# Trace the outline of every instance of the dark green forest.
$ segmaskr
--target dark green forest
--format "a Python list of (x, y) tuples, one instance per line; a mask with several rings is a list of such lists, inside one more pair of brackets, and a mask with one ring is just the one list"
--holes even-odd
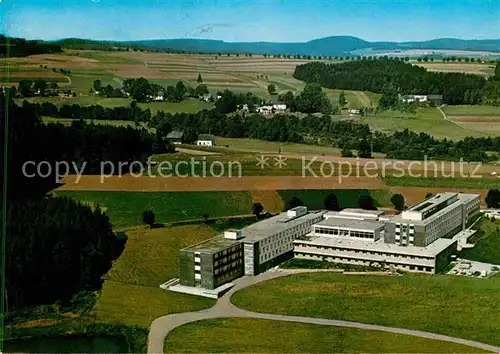
[[(46, 193), (56, 186), (54, 167), (57, 161), (81, 162), (85, 161), (90, 165), (85, 170), (96, 172), (102, 161), (125, 161), (140, 160), (152, 153), (153, 137), (145, 131), (131, 128), (98, 127), (77, 122), (69, 127), (59, 124), (44, 124), (35, 110), (28, 106), (18, 106), (0, 92), (0, 133), (2, 137), (1, 166), (6, 167), (7, 185), (6, 193), (1, 195), (7, 199), (7, 209), (0, 214), (6, 213), (7, 233), (1, 235), (5, 244), (6, 277), (5, 304), (7, 312), (23, 310), (32, 306), (57, 302), (64, 306), (74, 306), (80, 299), (92, 296), (101, 288), (102, 276), (110, 269), (112, 260), (119, 256), (124, 244), (116, 239), (108, 217), (97, 207), (93, 209), (68, 199), (49, 197)], [(53, 169), (51, 174), (46, 167), (41, 173), (45, 176), (29, 177), (23, 173), (23, 166), (26, 161), (45, 162)], [(8, 110), (8, 135), (5, 130), (5, 114)], [(4, 161), (4, 149), (7, 145), (7, 161)], [(5, 176), (2, 172), (0, 180), (3, 186)]]
[(11, 57), (23, 57), (31, 55), (39, 54), (54, 53), (62, 52), (62, 48), (59, 44), (40, 41), (34, 40), (28, 40), (21, 38), (11, 38), (0, 34), (0, 57), (6, 57), (7, 55)]
[(294, 73), (294, 78), (310, 83), (315, 83), (327, 88), (336, 89), (369, 91), (386, 94), (436, 94), (443, 95), (443, 102), (450, 105), (465, 104), (475, 104), (480, 103), (486, 82), (485, 78), (477, 75), (458, 73), (452, 73), (430, 72), (423, 68), (391, 58), (382, 58), (378, 60), (362, 60), (336, 64), (328, 64), (317, 62), (309, 63), (297, 66)]

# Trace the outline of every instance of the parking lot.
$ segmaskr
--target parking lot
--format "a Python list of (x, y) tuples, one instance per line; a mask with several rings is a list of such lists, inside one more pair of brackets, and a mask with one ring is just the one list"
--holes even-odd
[(492, 264), (473, 261), (462, 259), (456, 259), (454, 267), (447, 274), (458, 275), (476, 277), (480, 278), (484, 278), (500, 272), (500, 266)]

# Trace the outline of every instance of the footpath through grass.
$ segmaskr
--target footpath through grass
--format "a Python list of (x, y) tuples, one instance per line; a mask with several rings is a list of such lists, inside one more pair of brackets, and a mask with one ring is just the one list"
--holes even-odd
[(500, 277), (496, 276), (488, 279), (476, 279), (454, 276), (407, 275), (398, 277), (357, 276), (326, 273), (314, 273), (289, 276), (255, 285), (234, 294), (231, 301), (236, 305), (252, 311), (278, 314), (336, 319), (420, 330), (474, 340), (495, 345), (500, 345), (500, 285)]
[(410, 336), (376, 331), (299, 323), (245, 318), (219, 319), (205, 320), (184, 325), (173, 330), (167, 337), (164, 349), (165, 353), (180, 352), (227, 353), (231, 352), (248, 353), (331, 353), (360, 352), (383, 353), (459, 353), (484, 352), (480, 350), (457, 344)]

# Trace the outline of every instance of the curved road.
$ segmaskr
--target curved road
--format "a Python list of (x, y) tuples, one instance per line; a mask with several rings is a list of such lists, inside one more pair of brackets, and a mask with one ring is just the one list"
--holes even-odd
[(416, 330), (381, 326), (348, 321), (306, 317), (277, 315), (273, 314), (257, 313), (238, 308), (230, 302), (231, 295), (237, 291), (260, 282), (302, 272), (285, 272), (269, 271), (254, 277), (244, 277), (237, 280), (234, 287), (220, 298), (217, 301), (216, 305), (209, 309), (203, 310), (196, 312), (182, 313), (164, 316), (154, 320), (151, 326), (148, 342), (148, 353), (164, 353), (164, 345), (165, 339), (169, 333), (174, 329), (185, 324), (201, 320), (227, 317), (254, 318), (293, 322), (335, 326), (355, 328), (369, 330), (375, 330), (399, 334), (409, 335), (426, 338), (456, 343), (497, 353), (500, 353), (500, 347), (486, 344), (470, 340), (458, 338)]

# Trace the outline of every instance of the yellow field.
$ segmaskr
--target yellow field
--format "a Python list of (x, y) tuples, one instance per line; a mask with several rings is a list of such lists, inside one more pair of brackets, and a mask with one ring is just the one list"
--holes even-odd
[(427, 63), (414, 63), (417, 65), (425, 68), (430, 71), (439, 72), (446, 72), (467, 73), (486, 76), (492, 76), (494, 72), (494, 65), (492, 64), (475, 63), (459, 62), (450, 63), (436, 62), (429, 62)]

